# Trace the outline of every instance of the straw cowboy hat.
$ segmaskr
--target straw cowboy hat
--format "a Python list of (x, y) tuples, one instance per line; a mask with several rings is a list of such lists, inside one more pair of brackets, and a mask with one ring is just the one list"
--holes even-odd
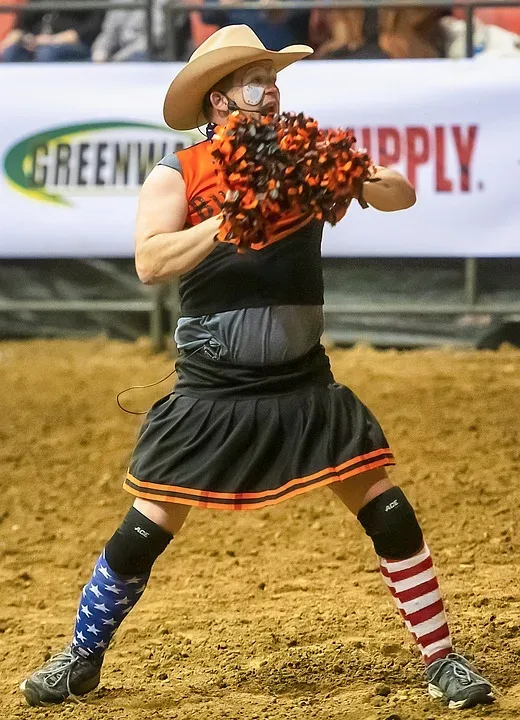
[(190, 130), (208, 121), (203, 112), (204, 97), (215, 84), (234, 71), (251, 63), (264, 60), (271, 60), (277, 72), (291, 64), (313, 53), (312, 47), (304, 45), (291, 45), (279, 51), (271, 51), (266, 48), (254, 32), (247, 25), (232, 25), (220, 29), (211, 36), (194, 52), (185, 66), (174, 79), (169, 88), (165, 99), (163, 112), (166, 123), (175, 130)]

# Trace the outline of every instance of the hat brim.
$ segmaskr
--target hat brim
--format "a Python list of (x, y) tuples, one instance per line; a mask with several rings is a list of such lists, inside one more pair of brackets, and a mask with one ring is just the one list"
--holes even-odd
[(190, 62), (179, 72), (170, 85), (165, 98), (163, 110), (164, 121), (174, 130), (189, 130), (208, 122), (202, 108), (204, 97), (215, 84), (234, 71), (251, 63), (266, 60), (271, 60), (277, 73), (291, 64), (313, 53), (313, 49), (305, 45), (291, 45), (277, 52), (248, 46), (234, 46), (215, 49)]

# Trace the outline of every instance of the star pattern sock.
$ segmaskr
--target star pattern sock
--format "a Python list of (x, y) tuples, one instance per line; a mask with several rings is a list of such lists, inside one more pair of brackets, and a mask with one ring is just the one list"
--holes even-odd
[(117, 574), (108, 566), (103, 552), (96, 564), (91, 579), (83, 588), (77, 615), (72, 643), (74, 651), (78, 654), (101, 663), (105, 652), (114, 634), (126, 616), (136, 604), (146, 588), (150, 573), (143, 574), (132, 577), (124, 577)]

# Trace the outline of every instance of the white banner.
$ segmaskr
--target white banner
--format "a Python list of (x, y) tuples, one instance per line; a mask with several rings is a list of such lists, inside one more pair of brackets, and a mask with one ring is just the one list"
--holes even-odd
[[(323, 127), (354, 127), (360, 146), (367, 147), (376, 163), (393, 166), (406, 174), (417, 189), (418, 204), (407, 212), (385, 214), (353, 207), (339, 225), (325, 230), (324, 254), (331, 256), (520, 256), (520, 59), (468, 61), (354, 61), (302, 62), (282, 72), (279, 79), (283, 110), (303, 111), (315, 117)], [(0, 183), (0, 257), (128, 257), (133, 253), (133, 227), (139, 186), (153, 164), (166, 153), (200, 140), (200, 132), (176, 133), (167, 128), (162, 121), (162, 103), (166, 89), (180, 64), (44, 65), (0, 65), (1, 116), (0, 149), (2, 172)]]

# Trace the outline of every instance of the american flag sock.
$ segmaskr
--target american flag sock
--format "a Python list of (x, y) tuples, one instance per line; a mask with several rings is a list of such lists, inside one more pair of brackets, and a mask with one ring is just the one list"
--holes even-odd
[(419, 649), (426, 664), (446, 656), (453, 651), (450, 633), (437, 578), (430, 551), (425, 544), (421, 551), (408, 559), (398, 561), (380, 558), (380, 568), (383, 578), (389, 589), (408, 629), (411, 633)]
[(101, 664), (105, 652), (114, 634), (126, 616), (136, 604), (146, 588), (150, 573), (137, 575), (133, 577), (124, 577), (117, 574), (108, 566), (103, 553), (97, 561), (90, 581), (84, 586), (81, 597), (76, 619), (72, 644), (74, 651), (81, 656), (89, 658)]

